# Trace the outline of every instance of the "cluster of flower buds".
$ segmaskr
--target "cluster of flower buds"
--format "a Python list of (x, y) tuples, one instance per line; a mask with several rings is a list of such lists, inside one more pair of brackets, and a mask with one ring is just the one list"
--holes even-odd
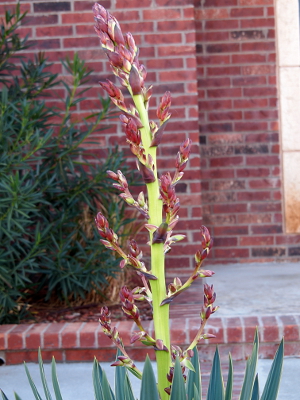
[(126, 105), (124, 101), (124, 97), (122, 91), (109, 80), (108, 79), (104, 82), (99, 82), (101, 86), (108, 94), (112, 102), (119, 108), (124, 111), (128, 111)]
[(160, 103), (157, 109), (157, 116), (160, 122), (160, 126), (161, 125), (167, 121), (171, 116), (171, 115), (169, 112), (169, 111), (171, 104), (171, 93), (168, 91), (167, 91), (162, 98)]
[(208, 255), (213, 245), (213, 240), (208, 229), (204, 226), (200, 226), (201, 242), (201, 246), (200, 250), (196, 251), (195, 258), (197, 265), (202, 263), (202, 262)]
[[(180, 278), (175, 278), (173, 283), (168, 286), (168, 292), (167, 296), (161, 303), (161, 305), (170, 304), (173, 300), (176, 297), (185, 290), (188, 289), (195, 280), (200, 277), (205, 278), (211, 277), (214, 273), (213, 271), (201, 269), (202, 262), (207, 256), (212, 246), (213, 241), (208, 230), (205, 226), (201, 226), (200, 230), (202, 238), (201, 241), (201, 250), (197, 251), (195, 255), (196, 265), (193, 272), (186, 282), (183, 285), (179, 279)], [(168, 244), (168, 240), (172, 240), (178, 236), (184, 236), (182, 235), (175, 235), (174, 237), (170, 236), (170, 238), (166, 240), (165, 245)]]
[(102, 307), (100, 313), (99, 321), (102, 327), (104, 334), (108, 336), (122, 352), (124, 347), (121, 338), (119, 337), (119, 333), (116, 328), (116, 327), (112, 328), (111, 325), (111, 314), (108, 308), (106, 307)]
[(119, 76), (120, 78), (128, 81), (129, 74), (137, 54), (137, 48), (132, 35), (128, 34), (124, 37), (117, 19), (113, 16), (102, 6), (96, 3), (93, 7), (93, 9), (95, 24), (94, 28), (101, 41), (101, 45), (107, 56), (115, 74)]
[(180, 204), (179, 200), (176, 195), (174, 185), (170, 174), (169, 172), (161, 176), (160, 181), (160, 197), (163, 202), (163, 209), (166, 214), (166, 221), (169, 226), (169, 230), (173, 230), (175, 226), (178, 221), (178, 213), (180, 208)]
[(163, 133), (165, 129), (171, 115), (169, 112), (170, 107), (171, 103), (171, 96), (170, 92), (166, 92), (161, 101), (158, 107), (157, 112), (157, 118), (158, 116), (160, 122), (160, 126), (158, 127), (156, 123), (154, 121), (150, 121), (150, 129), (152, 137), (152, 141), (150, 147), (154, 147), (159, 145), (161, 141)]
[(96, 217), (95, 220), (96, 225), (100, 235), (103, 239), (100, 239), (101, 243), (107, 248), (111, 250), (114, 250), (118, 252), (121, 251), (121, 250), (118, 244), (118, 237), (114, 231), (110, 228), (109, 229), (109, 224), (107, 220), (103, 215), (101, 212), (98, 212)]
[(126, 264), (127, 265), (131, 266), (141, 274), (149, 279), (155, 280), (157, 278), (147, 270), (144, 263), (140, 259), (142, 255), (141, 251), (137, 257), (136, 257), (131, 254), (126, 255), (120, 247), (118, 243), (118, 238), (117, 236), (109, 226), (108, 222), (101, 212), (99, 212), (96, 217), (95, 220), (97, 228), (100, 234), (104, 239), (99, 239), (106, 248), (116, 251), (123, 259), (120, 263), (120, 268), (124, 268)]
[(218, 306), (214, 306), (214, 303), (216, 299), (216, 294), (213, 289), (213, 285), (204, 284), (204, 303), (200, 315), (202, 320), (207, 320), (210, 316), (212, 314), (219, 308)]
[(96, 3), (93, 7), (94, 18), (95, 22), (95, 30), (100, 39), (101, 45), (108, 58), (114, 74), (118, 77), (123, 86), (129, 88), (133, 95), (144, 93), (145, 99), (146, 101), (152, 95), (144, 89), (144, 83), (147, 73), (145, 66), (139, 63), (138, 58), (138, 49), (131, 33), (127, 33), (124, 37), (119, 24), (116, 18), (109, 13), (104, 7)]
[(136, 120), (135, 120), (131, 117), (127, 117), (126, 115), (122, 114), (121, 116), (120, 114), (120, 119), (125, 129), (126, 139), (127, 143), (129, 143), (130, 147), (130, 149), (135, 156), (142, 162), (146, 163), (146, 157), (143, 145), (142, 146), (141, 134), (138, 127)]
[[(171, 250), (171, 245), (178, 242), (179, 241), (183, 240), (186, 236), (187, 235), (179, 234), (172, 236), (172, 231), (168, 231), (167, 234), (167, 236), (164, 245), (164, 253), (166, 254), (170, 252)], [(178, 220), (179, 219), (174, 220), (177, 222)]]
[(119, 293), (122, 306), (122, 309), (125, 315), (134, 320), (138, 327), (141, 328), (141, 321), (139, 311), (136, 305), (135, 306), (135, 301), (133, 293), (125, 286), (123, 286), (120, 291), (120, 293)]
[(146, 202), (144, 196), (143, 192), (140, 192), (136, 202), (134, 199), (128, 188), (128, 183), (125, 177), (119, 169), (116, 173), (112, 171), (108, 170), (107, 175), (112, 179), (118, 182), (119, 183), (114, 183), (113, 186), (122, 192), (120, 196), (126, 203), (134, 207), (141, 212), (144, 217), (148, 219), (149, 219), (148, 211), (148, 207)]
[(176, 170), (173, 180), (173, 184), (176, 184), (182, 177), (184, 173), (183, 172), (187, 164), (189, 157), (191, 149), (192, 142), (188, 137), (180, 146), (179, 152), (177, 153), (176, 160), (175, 164)]
[(129, 253), (127, 257), (121, 261), (120, 266), (122, 268), (126, 266), (126, 265), (130, 266), (136, 270), (138, 272), (137, 273), (141, 274), (145, 277), (152, 280), (156, 280), (157, 279), (151, 272), (146, 269), (144, 262), (139, 259), (140, 258), (135, 257), (130, 254)]
[(179, 277), (175, 277), (173, 281), (173, 282), (168, 285), (168, 296), (170, 296), (177, 292), (182, 287), (182, 283)]
[(134, 375), (139, 379), (142, 379), (142, 373), (136, 366), (133, 361), (128, 355), (126, 352), (123, 356), (118, 356), (116, 361), (110, 365), (113, 366), (120, 367), (124, 367), (126, 368)]

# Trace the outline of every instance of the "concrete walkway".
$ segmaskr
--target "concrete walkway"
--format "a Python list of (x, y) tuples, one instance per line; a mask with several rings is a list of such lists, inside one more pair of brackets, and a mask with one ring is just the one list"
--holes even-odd
[(214, 284), (214, 289), (217, 295), (217, 300), (215, 304), (220, 306), (216, 316), (224, 316), (269, 315), (300, 313), (300, 263), (285, 262), (279, 263), (260, 263), (240, 264), (218, 265), (210, 265), (208, 261), (205, 268), (213, 270), (216, 274), (205, 281), (209, 284)]

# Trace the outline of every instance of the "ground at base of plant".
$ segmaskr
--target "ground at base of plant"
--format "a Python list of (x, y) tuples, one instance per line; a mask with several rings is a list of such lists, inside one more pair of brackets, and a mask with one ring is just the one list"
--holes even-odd
[[(99, 322), (100, 310), (104, 304), (91, 303), (75, 306), (60, 306), (53, 307), (53, 304), (32, 305), (28, 311), (28, 317), (23, 319), (18, 323), (22, 324), (45, 323), (72, 322)], [(112, 321), (116, 321), (129, 320), (123, 313), (119, 304), (109, 306)], [(142, 320), (152, 320), (152, 311), (150, 305), (147, 303), (140, 303), (139, 306), (140, 315)]]

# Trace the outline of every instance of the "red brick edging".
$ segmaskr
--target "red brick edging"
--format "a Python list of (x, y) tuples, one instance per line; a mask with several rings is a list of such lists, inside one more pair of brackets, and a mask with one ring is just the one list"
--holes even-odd
[[(93, 322), (83, 323), (79, 322), (67, 323), (53, 323), (10, 325), (0, 325), (0, 358), (7, 364), (18, 364), (24, 361), (31, 362), (37, 362), (37, 349), (41, 347), (44, 361), (50, 361), (53, 355), (58, 362), (67, 362), (90, 361), (96, 356), (99, 361), (113, 361), (116, 351), (114, 345), (102, 332), (100, 324)], [(216, 335), (216, 339), (205, 340), (199, 347), (200, 358), (204, 360), (211, 360), (217, 342), (222, 357), (227, 358), (230, 351), (234, 360), (245, 359), (250, 353), (251, 345), (256, 327), (258, 327), (260, 338), (260, 349), (259, 353), (261, 358), (268, 358), (273, 357), (279, 342), (284, 335), (285, 341), (285, 356), (300, 356), (300, 314), (296, 315), (260, 316), (211, 318), (207, 327), (206, 331)], [(192, 341), (199, 327), (200, 318), (175, 318), (170, 320), (171, 326), (171, 343), (185, 347)], [(115, 324), (130, 355), (137, 361), (143, 361), (148, 352), (153, 357), (153, 350), (144, 346), (138, 342), (132, 345), (130, 343), (131, 332), (135, 330), (135, 324), (130, 321), (120, 321)], [(151, 335), (153, 331), (153, 322), (148, 320), (144, 325)]]

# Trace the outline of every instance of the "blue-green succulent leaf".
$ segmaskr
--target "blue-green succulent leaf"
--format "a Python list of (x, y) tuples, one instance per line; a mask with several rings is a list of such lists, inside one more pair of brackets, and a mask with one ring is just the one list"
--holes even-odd
[(179, 360), (177, 357), (175, 363), (174, 373), (171, 390), (170, 400), (186, 400), (186, 393), (185, 384)]
[(261, 400), (274, 400), (277, 398), (279, 387), (282, 371), (283, 360), (284, 350), (284, 343), (283, 338), (276, 353), (265, 385), (261, 398)]
[(188, 374), (186, 389), (188, 399), (201, 400), (202, 398), (201, 376), (199, 358), (197, 347), (196, 347), (192, 350), (194, 350), (194, 354), (190, 361), (191, 361), (192, 365), (193, 365), (194, 371), (190, 370)]
[(221, 368), (220, 357), (218, 348), (216, 348), (216, 349), (213, 361), (212, 369), (210, 377), (208, 391), (207, 396), (207, 400), (224, 400), (224, 386)]
[(8, 399), (4, 392), (0, 389), (2, 400), (8, 400)]
[(241, 391), (240, 400), (247, 400), (251, 399), (252, 392), (256, 373), (258, 354), (259, 341), (258, 336), (258, 331), (256, 330), (253, 344), (252, 353), (250, 357), (247, 361), (245, 374), (243, 383)]
[(127, 374), (126, 373), (124, 384), (124, 400), (135, 400), (133, 393), (132, 386), (129, 378)]
[(231, 400), (232, 398), (233, 379), (233, 367), (231, 354), (229, 354), (229, 364), (227, 381), (225, 395), (225, 400)]
[(95, 357), (93, 365), (93, 370), (92, 374), (95, 400), (105, 400), (105, 398), (103, 394), (102, 386), (102, 382), (100, 372), (99, 364)]
[(56, 399), (57, 400), (63, 400), (61, 393), (59, 384), (57, 376), (56, 367), (56, 365), (54, 357), (52, 359), (51, 373), (52, 371), (52, 382), (55, 395)]
[[(127, 374), (126, 368), (125, 367), (117, 366), (115, 372), (115, 394), (116, 400), (123, 400), (124, 398), (124, 387), (125, 377)], [(118, 350), (116, 356), (116, 360), (118, 359), (117, 357), (123, 354), (121, 352), (118, 348)]]
[(256, 374), (256, 375), (253, 388), (251, 400), (259, 400), (259, 387), (258, 374)]
[(151, 400), (159, 400), (159, 395), (158, 393), (156, 381), (153, 369), (149, 357), (147, 356), (144, 366), (141, 384), (140, 399), (141, 400), (148, 400), (149, 398), (149, 394), (151, 394)]
[(32, 390), (35, 398), (37, 400), (42, 400), (42, 399), (32, 379), (27, 366), (25, 362), (24, 361), (24, 365), (27, 377)]
[(41, 349), (39, 347), (38, 352), (38, 358), (40, 373), (41, 378), (44, 390), (45, 395), (47, 400), (52, 400), (51, 394), (50, 393), (45, 375), (43, 362), (41, 353)]
[(99, 368), (102, 373), (101, 375), (102, 389), (105, 400), (115, 400), (115, 397), (108, 381), (106, 374), (104, 370), (103, 371), (101, 367), (99, 364)]

